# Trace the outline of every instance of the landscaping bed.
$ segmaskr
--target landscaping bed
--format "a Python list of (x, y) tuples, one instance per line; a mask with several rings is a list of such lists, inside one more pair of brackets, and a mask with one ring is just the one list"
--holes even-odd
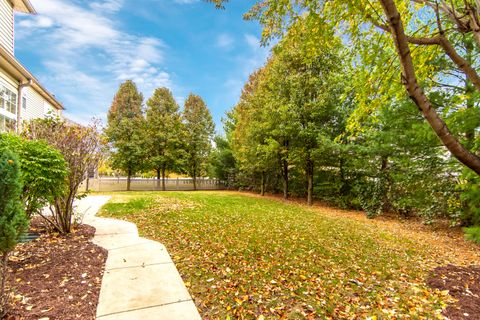
[(480, 266), (470, 266), (464, 267), (460, 266), (448, 265), (446, 266), (438, 267), (432, 272), (432, 276), (427, 281), (428, 285), (439, 290), (448, 290), (449, 294), (458, 300), (455, 304), (449, 305), (443, 313), (448, 319), (480, 319)]
[(114, 193), (111, 201), (102, 208), (101, 215), (136, 222), (141, 235), (161, 242), (166, 245), (201, 314), (204, 319), (252, 319), (361, 319), (372, 317), (387, 319), (440, 319), (447, 315), (453, 315), (450, 319), (480, 319), (480, 314), (471, 311), (469, 315), (453, 314), (451, 310), (461, 310), (463, 297), (455, 294), (451, 286), (434, 286), (428, 279), (451, 279), (455, 287), (466, 287), (466, 278), (454, 278), (450, 270), (448, 275), (442, 274), (440, 268), (450, 264), (469, 270), (480, 261), (478, 246), (463, 240), (461, 235), (433, 229), (414, 222), (383, 219), (366, 219), (362, 213), (319, 206), (312, 208), (288, 202), (229, 192), (187, 192), (146, 193)]
[(10, 293), (7, 320), (34, 319), (52, 320), (57, 319), (65, 320), (76, 319), (95, 319), (96, 312), (105, 263), (108, 251), (90, 242), (94, 235), (96, 229), (87, 225), (79, 225), (71, 235), (62, 235), (47, 233), (40, 219), (33, 219), (31, 225), (31, 231), (40, 233), (39, 239), (18, 245), (10, 257), (8, 267), (7, 289)]

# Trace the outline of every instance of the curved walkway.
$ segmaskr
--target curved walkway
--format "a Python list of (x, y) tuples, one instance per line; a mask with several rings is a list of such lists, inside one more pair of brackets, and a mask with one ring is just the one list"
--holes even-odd
[(140, 237), (135, 224), (114, 219), (100, 218), (95, 216), (99, 209), (109, 200), (109, 196), (90, 196), (78, 202), (78, 211), (84, 213), (84, 223), (94, 226), (96, 230), (93, 242), (109, 251), (106, 263), (97, 310), (97, 319), (104, 320), (138, 320), (162, 319), (195, 320), (201, 318), (180, 276), (165, 247), (160, 243)]

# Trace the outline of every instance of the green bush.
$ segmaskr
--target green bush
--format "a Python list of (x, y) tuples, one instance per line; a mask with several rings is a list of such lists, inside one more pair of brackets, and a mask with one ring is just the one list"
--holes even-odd
[(0, 252), (2, 256), (1, 263), (1, 277), (0, 300), (0, 318), (4, 317), (6, 301), (5, 287), (6, 267), (9, 253), (14, 249), (21, 235), (28, 227), (28, 221), (24, 211), (21, 198), (22, 192), (21, 174), (20, 167), (20, 162), (17, 156), (12, 152), (8, 150), (3, 150), (0, 155)]
[(28, 217), (38, 212), (48, 204), (53, 203), (53, 199), (64, 193), (67, 173), (67, 165), (61, 153), (43, 141), (33, 140), (27, 140), (15, 135), (9, 134), (0, 134), (0, 150), (9, 149), (17, 151), (20, 160), (23, 185), (22, 199), (25, 206), (25, 211)]
[(94, 122), (88, 126), (75, 125), (58, 118), (49, 118), (47, 119), (35, 119), (25, 125), (24, 137), (33, 141), (40, 140), (47, 142), (50, 146), (60, 151), (67, 165), (68, 173), (65, 179), (65, 188), (59, 196), (55, 196), (53, 202), (50, 207), (52, 214), (51, 216), (43, 216), (53, 229), (63, 234), (71, 233), (75, 221), (74, 220), (75, 211), (74, 208), (74, 201), (86, 195), (78, 189), (90, 170), (98, 166), (102, 157), (102, 152), (103, 142), (96, 123)]
[(464, 228), (465, 236), (467, 239), (475, 242), (480, 244), (480, 227), (478, 226), (476, 227), (474, 227)]
[(465, 171), (462, 177), (462, 180), (459, 186), (461, 192), (461, 199), (463, 202), (465, 208), (464, 209), (462, 217), (462, 221), (465, 226), (480, 225), (480, 177), (469, 171)]

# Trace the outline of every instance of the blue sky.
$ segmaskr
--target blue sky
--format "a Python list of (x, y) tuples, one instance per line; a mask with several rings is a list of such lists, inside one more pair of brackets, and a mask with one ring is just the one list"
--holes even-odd
[(31, 0), (38, 12), (37, 16), (16, 15), (16, 56), (67, 108), (66, 115), (74, 121), (86, 123), (93, 117), (104, 119), (119, 84), (126, 79), (134, 80), (147, 99), (156, 87), (163, 86), (170, 88), (181, 106), (190, 92), (201, 95), (205, 100), (217, 125), (217, 131), (221, 132), (221, 117), (234, 105), (249, 74), (264, 63), (268, 55), (268, 48), (260, 47), (259, 42), (261, 29), (257, 22), (243, 21), (242, 16), (255, 1), (231, 0), (226, 6), (226, 10), (216, 10), (212, 4), (196, 0)]

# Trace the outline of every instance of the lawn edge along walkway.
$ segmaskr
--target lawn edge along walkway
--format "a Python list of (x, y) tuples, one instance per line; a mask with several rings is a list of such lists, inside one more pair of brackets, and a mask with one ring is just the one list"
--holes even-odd
[(102, 320), (168, 319), (185, 320), (201, 319), (192, 299), (181, 278), (171, 258), (163, 244), (145, 238), (139, 237), (137, 228), (135, 224), (114, 219), (100, 218), (95, 216), (99, 209), (111, 198), (107, 196), (88, 196), (77, 203), (78, 211), (84, 213), (84, 223), (91, 225), (96, 228), (94, 243), (108, 250), (108, 255), (103, 276), (96, 318)]

